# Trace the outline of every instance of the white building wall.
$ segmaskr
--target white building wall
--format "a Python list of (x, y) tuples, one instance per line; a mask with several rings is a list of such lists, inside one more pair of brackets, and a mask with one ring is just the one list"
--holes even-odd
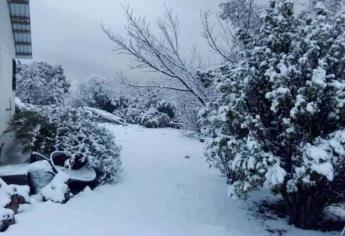
[(5, 131), (12, 116), (14, 112), (14, 92), (12, 89), (12, 60), (15, 59), (15, 49), (11, 23), (10, 18), (8, 5), (7, 0), (0, 0), (0, 135)]

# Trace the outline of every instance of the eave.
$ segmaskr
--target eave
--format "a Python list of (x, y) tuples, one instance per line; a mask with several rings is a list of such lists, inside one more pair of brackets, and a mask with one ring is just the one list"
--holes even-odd
[(20, 59), (28, 59), (32, 58), (32, 45), (31, 30), (30, 9), (29, 0), (8, 0), (10, 15), (15, 46), (16, 57)]

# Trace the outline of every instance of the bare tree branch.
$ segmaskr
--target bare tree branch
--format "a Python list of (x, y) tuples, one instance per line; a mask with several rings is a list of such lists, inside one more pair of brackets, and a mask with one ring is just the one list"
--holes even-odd
[(190, 90), (181, 88), (167, 86), (156, 84), (155, 84), (151, 82), (152, 84), (144, 84), (139, 85), (139, 84), (130, 83), (128, 79), (121, 73), (120, 72), (121, 83), (125, 85), (126, 86), (136, 88), (147, 88), (164, 89), (176, 91), (183, 92), (190, 92)]
[(209, 11), (207, 12), (205, 12), (202, 16), (202, 21), (204, 30), (204, 34), (203, 35), (211, 49), (226, 60), (226, 61), (233, 62), (233, 63), (237, 61), (236, 59), (229, 56), (230, 53), (225, 50), (224, 47), (221, 47), (218, 41), (218, 37), (215, 34), (214, 29), (214, 25), (211, 25), (209, 20), (210, 16), (211, 15)]
[(130, 68), (139, 69), (147, 69), (161, 74), (165, 77), (175, 82), (177, 82), (183, 86), (183, 89), (171, 86), (164, 86), (177, 91), (188, 92), (194, 95), (202, 105), (205, 105), (207, 100), (207, 95), (203, 90), (200, 83), (195, 76), (195, 72), (192, 66), (188, 65), (180, 54), (179, 35), (179, 24), (177, 16), (173, 12), (173, 10), (166, 8), (165, 17), (157, 19), (157, 27), (159, 31), (159, 35), (157, 37), (153, 32), (152, 34), (150, 23), (147, 22), (145, 18), (134, 16), (133, 11), (127, 5), (124, 9), (127, 19), (126, 34), (126, 38), (113, 32), (102, 25), (103, 30), (111, 41), (115, 43), (117, 52), (128, 54), (134, 59), (134, 63)]
[(234, 0), (230, 0), (219, 5), (222, 9), (221, 14), (217, 16), (217, 25), (211, 23), (210, 19), (211, 15), (210, 11), (206, 12), (201, 16), (204, 30), (204, 35), (203, 35), (211, 49), (227, 61), (231, 63), (236, 62), (240, 59), (240, 51), (242, 51), (244, 46), (238, 39), (235, 33), (237, 29), (242, 29), (246, 35), (253, 33), (258, 27), (260, 19), (259, 12), (262, 10), (254, 0), (242, 1)]

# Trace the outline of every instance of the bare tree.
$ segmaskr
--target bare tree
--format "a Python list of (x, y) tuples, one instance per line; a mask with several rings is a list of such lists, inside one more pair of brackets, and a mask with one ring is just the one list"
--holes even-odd
[(234, 62), (238, 61), (239, 54), (239, 50), (240, 46), (236, 37), (232, 30), (232, 26), (231, 26), (229, 21), (223, 21), (222, 19), (218, 19), (217, 24), (222, 32), (221, 34), (215, 31), (216, 26), (210, 22), (211, 14), (209, 10), (202, 15), (202, 22), (204, 30), (203, 36), (206, 40), (210, 48), (217, 54), (222, 57), (225, 61)]
[(237, 62), (240, 57), (240, 53), (243, 49), (243, 46), (238, 39), (237, 29), (241, 29), (246, 34), (252, 33), (259, 25), (259, 18), (260, 7), (257, 5), (255, 0), (245, 0), (241, 1), (235, 0), (228, 0), (220, 4), (221, 13), (217, 17), (217, 24), (211, 22), (211, 14), (209, 11), (202, 14), (202, 20), (204, 31), (203, 35), (211, 49), (217, 54), (221, 56), (226, 61), (232, 63)]
[[(124, 9), (127, 19), (127, 21), (125, 37), (115, 33), (113, 31), (102, 26), (103, 30), (111, 41), (115, 43), (116, 47), (115, 49), (121, 53), (129, 54), (134, 58), (132, 68), (135, 69), (143, 69), (150, 72), (156, 72), (169, 81), (173, 86), (161, 86), (163, 88), (178, 91), (187, 92), (195, 96), (202, 105), (205, 105), (208, 100), (208, 96), (202, 85), (195, 75), (196, 69), (197, 54), (193, 52), (191, 62), (187, 63), (181, 53), (179, 34), (179, 22), (177, 17), (171, 9), (166, 8), (165, 14), (163, 18), (158, 18), (156, 25), (158, 30), (158, 34), (153, 33), (150, 23), (143, 17), (135, 17), (131, 8), (127, 5)], [(161, 85), (155, 85), (158, 87)]]

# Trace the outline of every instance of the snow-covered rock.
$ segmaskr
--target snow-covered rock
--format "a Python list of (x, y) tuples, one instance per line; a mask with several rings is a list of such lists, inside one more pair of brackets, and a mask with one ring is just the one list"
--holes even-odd
[(1, 179), (0, 180), (0, 207), (7, 207), (11, 205), (12, 205), (15, 200), (16, 199), (20, 198), (21, 200), (19, 204), (27, 203), (30, 202), (29, 194), (29, 190), (30, 191), (28, 186), (8, 185)]
[(30, 202), (29, 195), (29, 187), (27, 186), (7, 185), (1, 178), (0, 180), (0, 232), (2, 232), (6, 230), (9, 226), (15, 223), (15, 221), (14, 214), (18, 212), (19, 206), (22, 204), (28, 203)]
[(0, 208), (0, 232), (4, 232), (9, 226), (15, 223), (14, 214), (14, 212), (12, 210), (4, 208)]
[(49, 201), (51, 201), (57, 203), (66, 203), (70, 197), (70, 191), (68, 186), (67, 183), (70, 178), (68, 175), (63, 172), (59, 172), (49, 184), (43, 188), (40, 192), (44, 200)]
[(54, 177), (55, 173), (54, 175), (53, 169), (49, 162), (45, 160), (41, 161), (38, 161), (33, 163), (29, 165), (28, 170), (28, 177), (30, 186), (33, 193), (38, 193), (39, 191), (50, 183)]

